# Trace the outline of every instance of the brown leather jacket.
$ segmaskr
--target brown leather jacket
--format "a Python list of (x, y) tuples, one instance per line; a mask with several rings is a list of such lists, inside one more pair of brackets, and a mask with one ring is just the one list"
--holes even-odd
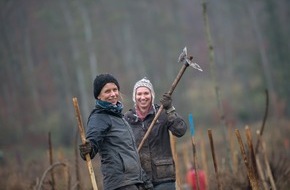
[[(175, 181), (175, 166), (171, 151), (169, 131), (171, 131), (174, 136), (180, 137), (184, 135), (186, 131), (187, 127), (186, 123), (184, 121), (175, 111), (167, 114), (165, 110), (163, 110), (160, 115), (139, 153), (142, 167), (151, 179), (154, 185), (164, 182)], [(135, 138), (137, 146), (138, 147), (151, 123), (154, 118), (156, 113), (160, 106), (155, 104), (155, 109), (152, 108), (148, 115), (147, 115), (143, 121), (142, 121), (137, 117), (135, 109), (131, 109), (125, 113), (125, 119), (130, 125), (133, 131)]]

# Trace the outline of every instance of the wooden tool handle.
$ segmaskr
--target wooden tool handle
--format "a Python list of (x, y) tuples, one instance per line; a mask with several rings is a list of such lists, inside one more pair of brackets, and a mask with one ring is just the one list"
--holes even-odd
[[(79, 107), (78, 102), (76, 97), (74, 97), (73, 100), (73, 104), (75, 109), (75, 113), (78, 124), (79, 131), (81, 138), (82, 143), (85, 144), (86, 140), (85, 133), (83, 125), (81, 116)], [(90, 176), (93, 188), (93, 190), (98, 190), (97, 184), (96, 181), (92, 164), (91, 159), (89, 154), (87, 154), (86, 157), (86, 161)]]

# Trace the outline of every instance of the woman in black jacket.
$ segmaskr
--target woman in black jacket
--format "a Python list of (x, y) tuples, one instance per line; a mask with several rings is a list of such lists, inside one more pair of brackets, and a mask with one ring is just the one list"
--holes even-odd
[(140, 161), (137, 150), (133, 133), (129, 125), (123, 118), (122, 112), (123, 106), (119, 99), (119, 93), (120, 87), (118, 82), (111, 74), (99, 74), (94, 81), (94, 96), (96, 100), (96, 104), (88, 119), (86, 133), (87, 142), (79, 147), (81, 156), (85, 161), (85, 155), (90, 154), (91, 159), (99, 152), (101, 159), (101, 168), (103, 176), (104, 190), (136, 190), (141, 186), (146, 189), (152, 189), (151, 181), (146, 178), (146, 174), (141, 167)]

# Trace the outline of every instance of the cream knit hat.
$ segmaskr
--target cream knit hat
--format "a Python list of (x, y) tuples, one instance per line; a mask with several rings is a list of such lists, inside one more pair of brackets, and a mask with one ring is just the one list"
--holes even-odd
[(145, 77), (144, 78), (136, 82), (135, 86), (134, 84), (133, 93), (133, 98), (132, 98), (134, 103), (136, 103), (135, 97), (137, 88), (140, 87), (146, 87), (151, 91), (152, 99), (152, 104), (154, 104), (155, 94), (152, 83)]

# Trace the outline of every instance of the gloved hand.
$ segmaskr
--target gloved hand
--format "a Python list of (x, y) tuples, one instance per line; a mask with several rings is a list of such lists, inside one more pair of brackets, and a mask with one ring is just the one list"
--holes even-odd
[(162, 98), (160, 100), (161, 104), (162, 104), (164, 109), (167, 110), (171, 108), (172, 106), (172, 99), (170, 94), (168, 93), (164, 93)]
[(82, 158), (86, 158), (85, 157), (86, 154), (90, 154), (92, 150), (92, 145), (90, 141), (88, 140), (86, 140), (85, 144), (83, 144), (79, 145), (80, 155), (81, 153)]

